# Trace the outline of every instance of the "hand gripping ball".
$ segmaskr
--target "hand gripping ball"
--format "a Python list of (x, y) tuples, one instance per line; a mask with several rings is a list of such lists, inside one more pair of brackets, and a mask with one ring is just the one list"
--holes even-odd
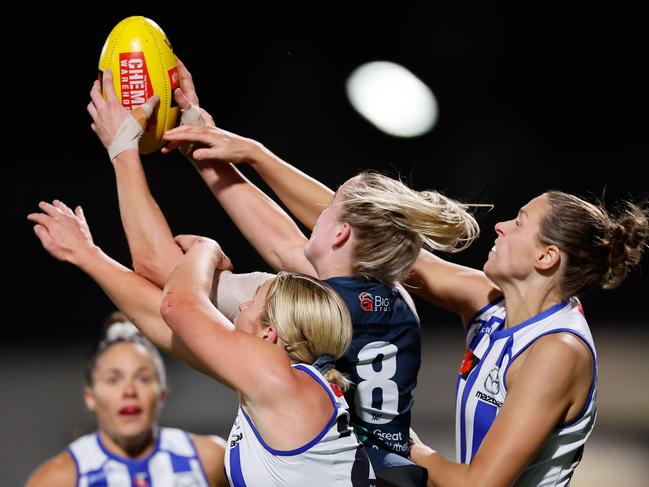
[(102, 49), (99, 62), (99, 78), (101, 83), (104, 70), (110, 68), (113, 75), (115, 91), (124, 108), (131, 110), (141, 105), (154, 94), (160, 95), (160, 102), (150, 119), (144, 134), (139, 143), (139, 153), (144, 154), (155, 152), (164, 145), (162, 138), (165, 131), (173, 128), (176, 124), (178, 110), (173, 97), (173, 90), (179, 86), (179, 76), (177, 70), (177, 62), (171, 44), (162, 29), (150, 19), (140, 16), (132, 16), (121, 21), (111, 31)]

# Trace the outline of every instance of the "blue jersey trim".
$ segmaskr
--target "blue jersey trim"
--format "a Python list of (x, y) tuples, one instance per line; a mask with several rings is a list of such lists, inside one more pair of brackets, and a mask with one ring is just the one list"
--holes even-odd
[(299, 364), (292, 367), (303, 371), (310, 375), (327, 393), (333, 407), (333, 412), (331, 417), (321, 432), (312, 440), (303, 446), (293, 450), (276, 450), (267, 445), (256, 429), (252, 421), (240, 405), (240, 409), (261, 445), (268, 451), (274, 455), (281, 456), (292, 456), (300, 454), (308, 450), (321, 440), (333, 425), (336, 419), (338, 411), (338, 404), (329, 386), (324, 384), (316, 375), (314, 372), (304, 365)]
[(466, 326), (467, 327), (466, 331), (468, 332), (471, 327), (471, 324), (481, 315), (504, 299), (504, 295), (501, 295), (494, 299), (477, 312), (467, 321)]
[(130, 471), (131, 467), (136, 468), (144, 466), (152, 457), (156, 453), (160, 450), (160, 431), (156, 436), (155, 445), (152, 451), (145, 457), (143, 459), (137, 460), (126, 458), (113, 453), (108, 450), (103, 443), (98, 431), (95, 434), (99, 446), (103, 453), (110, 458), (120, 462), (128, 466)]
[(568, 427), (576, 423), (582, 419), (585, 413), (592, 402), (598, 374), (598, 364), (596, 355), (594, 349), (585, 337), (576, 330), (568, 328), (558, 328), (547, 332), (540, 335), (530, 342), (515, 355), (511, 359), (505, 371), (503, 383), (506, 391), (508, 390), (506, 381), (507, 373), (509, 368), (515, 359), (540, 338), (544, 336), (564, 332), (569, 333), (577, 337), (587, 345), (593, 357), (594, 364), (593, 377), (589, 392), (588, 398), (579, 414), (572, 420), (563, 424), (558, 427), (560, 429)]
[[(178, 455), (170, 454), (170, 458), (172, 466), (174, 473), (183, 472), (191, 472), (190, 459), (189, 457), (180, 456)], [(167, 452), (170, 453), (172, 452)]]
[(492, 347), (494, 342), (490, 340), (488, 347), (482, 355), (478, 364), (469, 375), (463, 391), (462, 398), (460, 416), (460, 462), (465, 464), (465, 456), (467, 444), (466, 443), (466, 422), (465, 413), (467, 398), (471, 391), (473, 385), (481, 369), (485, 362), (483, 359), (487, 356)]
[(495, 332), (491, 335), (494, 340), (507, 336), (512, 335), (517, 331), (534, 323), (546, 318), (551, 315), (559, 311), (569, 304), (569, 300), (562, 300), (562, 301), (553, 305), (549, 308), (534, 316), (512, 327), (504, 328)]
[(66, 446), (66, 450), (73, 460), (75, 466), (76, 474), (76, 486), (79, 487), (80, 480), (82, 474), (81, 474), (78, 462), (74, 454), (70, 448)]
[[(97, 480), (90, 483), (88, 481), (87, 485), (90, 487), (108, 487), (108, 482), (107, 477), (103, 473), (102, 471), (103, 476)], [(93, 471), (89, 471), (86, 475), (86, 476), (90, 476), (90, 474), (97, 472), (97, 473), (101, 470), (95, 470)], [(129, 474), (131, 478), (131, 480), (134, 476), (130, 475), (130, 471), (129, 469)]]
[[(323, 281), (331, 285), (331, 283), (336, 284), (357, 284), (364, 283), (381, 284), (379, 280), (373, 279), (366, 279), (356, 276), (336, 276)], [(385, 286), (387, 288), (389, 287)]]
[[(230, 450), (230, 479), (232, 487), (246, 487), (246, 484), (243, 475), (240, 458), (240, 446), (238, 442), (235, 447)], [(228, 478), (226, 470), (226, 478)]]
[(471, 461), (473, 460), (481, 444), (488, 433), (496, 417), (498, 410), (496, 406), (487, 403), (481, 400), (478, 400), (475, 411), (473, 425), (473, 436), (471, 456)]

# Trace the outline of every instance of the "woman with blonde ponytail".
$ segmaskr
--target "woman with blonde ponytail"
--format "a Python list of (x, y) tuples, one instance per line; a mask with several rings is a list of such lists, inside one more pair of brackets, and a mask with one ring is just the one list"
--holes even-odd
[[(399, 282), (406, 279), (424, 244), (436, 250), (455, 252), (467, 247), (478, 234), (478, 225), (466, 206), (439, 193), (414, 191), (400, 181), (375, 173), (362, 173), (344, 183), (335, 193), (280, 159), (257, 142), (214, 127), (210, 117), (204, 117), (205, 127), (186, 125), (167, 132), (164, 137), (171, 143), (164, 151), (183, 144), (196, 144), (188, 156), (223, 207), (263, 258), (277, 270), (289, 270), (319, 277), (333, 287), (345, 300), (352, 318), (354, 337), (347, 353), (337, 361), (337, 369), (347, 374), (354, 385), (346, 394), (355, 431), (366, 446), (380, 485), (421, 486), (426, 484), (426, 472), (409, 460), (409, 436), (410, 416), (420, 363), (421, 338), (419, 321), (412, 300)], [(294, 215), (313, 232), (308, 240), (287, 213), (227, 163), (248, 163), (257, 171)], [(181, 71), (181, 87), (176, 98), (182, 110), (200, 110), (191, 78), (183, 65)]]
[(261, 323), (274, 324), (279, 339), (288, 353), (291, 362), (311, 364), (322, 373), (329, 383), (334, 384), (342, 391), (346, 391), (351, 384), (349, 379), (335, 368), (335, 361), (344, 355), (352, 341), (352, 329), (348, 311), (338, 294), (329, 286), (322, 282), (308, 276), (291, 273), (281, 272), (274, 278), (269, 290), (264, 308), (260, 317)]

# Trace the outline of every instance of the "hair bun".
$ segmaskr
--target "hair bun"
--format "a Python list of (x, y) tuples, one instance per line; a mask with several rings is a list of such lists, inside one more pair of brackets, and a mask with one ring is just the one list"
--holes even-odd
[(125, 340), (137, 335), (140, 335), (140, 333), (133, 323), (125, 321), (121, 321), (110, 324), (106, 331), (106, 339), (109, 341), (113, 341), (121, 339)]

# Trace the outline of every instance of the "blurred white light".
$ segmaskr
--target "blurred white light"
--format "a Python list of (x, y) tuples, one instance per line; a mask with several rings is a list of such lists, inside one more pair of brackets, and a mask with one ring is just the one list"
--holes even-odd
[(411, 72), (402, 66), (389, 62), (372, 62), (360, 66), (353, 71), (348, 79), (346, 87), (348, 97), (354, 108), (369, 121), (381, 130), (391, 135), (402, 137), (413, 137), (421, 135), (431, 130), (436, 122), (438, 115), (438, 106), (434, 94), (424, 83)]

